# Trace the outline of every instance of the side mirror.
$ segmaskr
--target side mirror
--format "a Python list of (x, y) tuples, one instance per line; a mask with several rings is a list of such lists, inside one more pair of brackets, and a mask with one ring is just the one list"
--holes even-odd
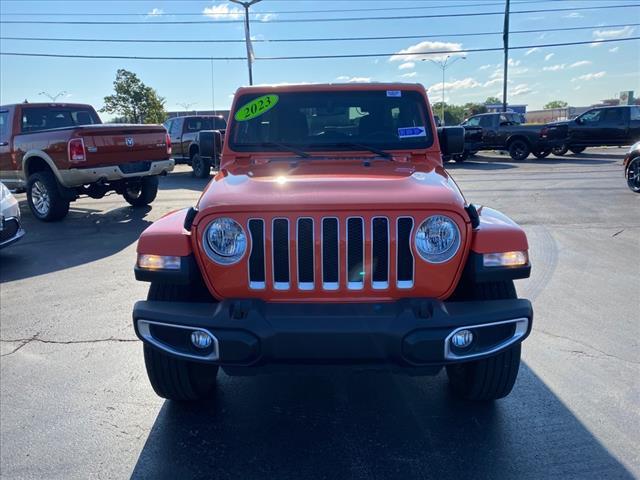
[(456, 126), (454, 127), (444, 127), (438, 128), (438, 137), (442, 156), (443, 155), (449, 155), (460, 154), (464, 152), (464, 141), (465, 131), (463, 127)]
[(577, 117), (575, 120), (575, 123), (579, 125), (582, 125), (584, 122), (582, 118), (581, 117)]

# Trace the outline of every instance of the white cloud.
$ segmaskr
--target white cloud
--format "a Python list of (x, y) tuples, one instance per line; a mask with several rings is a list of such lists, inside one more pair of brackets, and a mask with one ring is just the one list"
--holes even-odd
[(401, 75), (401, 77), (406, 78), (412, 78), (417, 76), (417, 72), (413, 71), (415, 72), (411, 72), (407, 73)]
[(499, 78), (503, 77), (503, 70), (501, 69), (494, 71), (490, 76), (491, 79)]
[(563, 70), (566, 68), (566, 64), (555, 64), (557, 65), (547, 66), (543, 67), (542, 70), (545, 71), (556, 71)]
[(629, 26), (624, 27), (619, 29), (601, 30), (597, 30), (593, 32), (593, 37), (597, 40), (611, 39), (618, 38), (622, 38), (630, 36), (634, 32), (634, 28)]
[(398, 67), (400, 70), (411, 69), (415, 68), (415, 63), (413, 62), (405, 62), (407, 63), (403, 63)]
[(565, 17), (562, 18), (584, 18), (583, 15), (578, 12), (575, 12), (575, 11), (563, 16)]
[(591, 61), (583, 60), (582, 61), (578, 61), (570, 65), (569, 64), (569, 68), (574, 68), (590, 65), (593, 63)]
[[(462, 44), (449, 42), (440, 42), (424, 41), (401, 50), (390, 58), (390, 62), (399, 61), (405, 62), (414, 61), (419, 61), (424, 59), (443, 60), (448, 56), (455, 55), (463, 55), (462, 51)], [(448, 53), (432, 54), (428, 52), (446, 52)]]
[(579, 90), (583, 87), (580, 85), (578, 85), (574, 87), (574, 90)]
[(536, 47), (530, 49), (525, 52), (525, 56), (527, 56), (540, 50)]
[(348, 83), (364, 83), (371, 82), (371, 77), (360, 77), (340, 76), (335, 79)]
[(510, 94), (513, 98), (514, 97), (525, 95), (531, 93), (532, 93), (532, 89), (526, 84), (522, 83), (524, 84), (519, 84), (514, 87), (510, 90)]
[(164, 11), (162, 9), (158, 8), (153, 8), (152, 10), (147, 13), (147, 17), (155, 17), (163, 15)]
[(492, 67), (492, 64), (486, 64), (481, 66), (477, 69), (480, 70), (486, 70)]
[(508, 65), (513, 67), (518, 66), (522, 63), (521, 62), (520, 60), (514, 60), (511, 58), (509, 58), (508, 61)]
[(606, 75), (606, 71), (601, 71), (599, 72), (591, 73), (572, 78), (571, 82), (580, 81), (588, 81), (602, 78)]
[(550, 54), (545, 55), (544, 60), (547, 61), (548, 61), (556, 54), (552, 53), (548, 53)]
[(483, 84), (483, 87), (488, 87), (497, 84), (502, 84), (502, 78), (496, 78), (489, 80)]
[(238, 20), (243, 18), (244, 14), (243, 10), (238, 7), (232, 6), (227, 5), (229, 4), (220, 4), (213, 6), (209, 7), (205, 7), (202, 13), (206, 16), (213, 19), (221, 19)]
[[(449, 82), (445, 82), (444, 86), (445, 90), (449, 91), (453, 90), (468, 89), (475, 88), (483, 85), (471, 77), (466, 78), (461, 80), (457, 80)], [(429, 87), (429, 90), (434, 89), (442, 89), (442, 83), (438, 83)]]
[(278, 17), (277, 16), (277, 15), (273, 13), (267, 13), (263, 14), (260, 13), (256, 14), (255, 19), (262, 22), (268, 22)]
[(609, 48), (609, 52), (614, 53), (618, 51), (619, 49), (619, 47), (617, 46), (615, 47), (614, 47), (610, 49)]

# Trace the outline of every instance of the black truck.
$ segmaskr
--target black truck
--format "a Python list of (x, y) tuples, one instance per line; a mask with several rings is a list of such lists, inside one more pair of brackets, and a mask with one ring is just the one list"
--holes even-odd
[(205, 178), (209, 176), (211, 168), (217, 169), (223, 140), (227, 124), (224, 117), (211, 115), (197, 115), (195, 116), (185, 116), (170, 118), (164, 124), (171, 138), (172, 150), (172, 157), (176, 163), (184, 163), (192, 166), (194, 177)]
[(567, 128), (568, 134), (566, 142), (553, 149), (554, 155), (563, 155), (570, 151), (575, 154), (582, 153), (587, 147), (606, 146), (622, 146), (631, 145), (640, 140), (640, 106), (613, 106), (595, 108), (587, 111), (572, 120), (557, 122), (553, 124)]
[(543, 158), (549, 155), (554, 147), (562, 146), (566, 141), (567, 131), (566, 125), (555, 124), (539, 125), (524, 125), (523, 117), (519, 114), (514, 112), (499, 112), (474, 115), (470, 117), (461, 124), (465, 129), (465, 154), (453, 157), (457, 161), (464, 161), (470, 153), (482, 150), (503, 150), (508, 151), (512, 159), (520, 161), (525, 159), (532, 153), (539, 158)]

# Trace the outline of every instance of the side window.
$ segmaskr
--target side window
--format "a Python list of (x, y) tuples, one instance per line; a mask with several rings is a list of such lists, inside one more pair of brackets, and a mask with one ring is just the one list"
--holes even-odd
[[(488, 115), (484, 115), (486, 116), (479, 117), (479, 125), (484, 128), (488, 128), (492, 127), (492, 117)], [(502, 117), (500, 121), (502, 122)]]
[(0, 143), (8, 142), (10, 134), (9, 129), (9, 111), (0, 111)]
[(632, 106), (630, 110), (630, 120), (635, 121), (640, 121), (640, 106)]
[(582, 123), (585, 124), (595, 124), (600, 122), (602, 110), (592, 110), (585, 113), (581, 116), (578, 118), (580, 118)]
[(182, 121), (181, 119), (177, 119), (175, 120), (174, 120), (171, 126), (170, 135), (173, 136), (180, 136), (181, 132)]
[(464, 124), (468, 126), (479, 126), (481, 117), (472, 117), (468, 119)]
[(606, 110), (604, 117), (604, 122), (611, 125), (615, 125), (623, 122), (624, 116), (624, 111), (620, 108), (611, 108)]

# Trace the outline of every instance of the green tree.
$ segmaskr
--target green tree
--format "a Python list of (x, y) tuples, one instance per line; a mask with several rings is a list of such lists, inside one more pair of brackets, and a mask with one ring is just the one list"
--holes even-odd
[(485, 105), (490, 104), (501, 104), (502, 102), (499, 98), (494, 96), (491, 96), (487, 98), (484, 103)]
[(564, 108), (568, 106), (568, 103), (564, 101), (559, 100), (555, 100), (545, 104), (543, 108), (546, 109), (555, 109)]
[(122, 69), (118, 69), (115, 81), (113, 82), (115, 94), (104, 97), (104, 107), (99, 111), (115, 114), (124, 117), (127, 121), (137, 123), (161, 123), (166, 119), (167, 115), (164, 107), (165, 103), (165, 99), (157, 94), (156, 90), (144, 84), (135, 73)]

